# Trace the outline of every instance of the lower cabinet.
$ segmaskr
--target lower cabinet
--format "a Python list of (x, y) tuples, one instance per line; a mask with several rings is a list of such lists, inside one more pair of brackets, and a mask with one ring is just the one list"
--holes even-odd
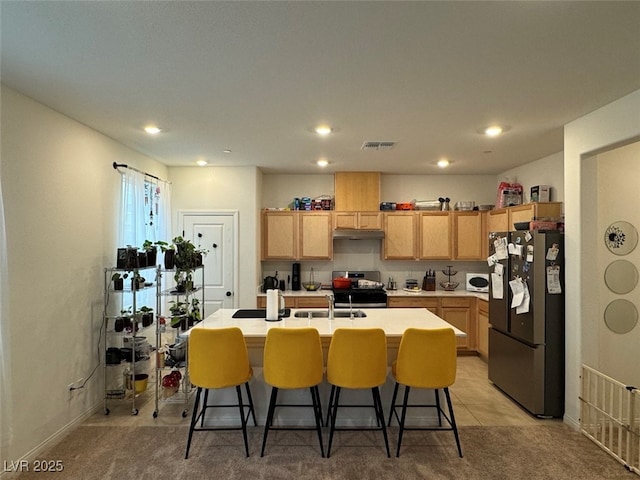
[[(328, 301), (326, 297), (317, 295), (311, 296), (304, 296), (294, 297), (285, 295), (285, 306), (288, 308), (324, 308), (328, 307)], [(257, 308), (266, 308), (266, 296), (257, 296)]]
[(458, 297), (454, 298), (450, 297), (394, 297), (390, 296), (388, 299), (388, 308), (426, 308), (460, 330), (464, 331), (468, 335), (464, 338), (457, 338), (458, 352), (462, 354), (471, 353), (476, 353), (477, 345), (476, 321), (477, 317), (476, 310), (477, 306), (475, 297)]
[(412, 297), (388, 297), (387, 303), (389, 308), (426, 308), (434, 314), (439, 315), (439, 297)]
[(457, 337), (458, 350), (476, 352), (476, 298), (441, 298), (440, 316), (446, 321), (457, 328), (465, 332), (467, 336), (463, 338)]
[(486, 361), (488, 360), (489, 350), (488, 334), (489, 332), (489, 310), (487, 301), (478, 299), (477, 301), (478, 305), (477, 338), (477, 353)]

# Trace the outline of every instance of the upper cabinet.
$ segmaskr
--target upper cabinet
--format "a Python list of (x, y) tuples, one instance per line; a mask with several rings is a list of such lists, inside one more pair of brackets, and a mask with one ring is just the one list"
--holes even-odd
[(480, 211), (456, 211), (451, 214), (452, 218), (453, 244), (454, 249), (453, 254), (455, 260), (481, 260), (487, 256), (487, 234), (485, 230), (485, 213)]
[(304, 212), (294, 211), (264, 211), (262, 215), (262, 260), (331, 260), (333, 255), (332, 228), (332, 221), (331, 212), (327, 211)]
[(509, 210), (506, 208), (501, 208), (492, 210), (487, 213), (487, 232), (506, 232), (510, 230), (509, 219)]
[(373, 230), (378, 230), (382, 229), (382, 212), (378, 211), (373, 212), (334, 212), (334, 229), (350, 229)]
[(334, 175), (335, 198), (334, 207), (337, 212), (369, 212), (379, 210), (380, 196), (380, 172), (336, 172)]
[(390, 260), (412, 260), (416, 258), (417, 252), (417, 243), (416, 228), (417, 218), (414, 212), (384, 212), (384, 229), (385, 235), (383, 243), (383, 258)]
[(443, 259), (447, 260), (452, 258), (452, 246), (451, 215), (447, 212), (417, 212), (419, 220), (418, 227), (419, 236), (418, 249), (418, 259)]
[(534, 219), (549, 218), (560, 218), (562, 214), (562, 202), (536, 202), (508, 208), (510, 218), (508, 228), (509, 232), (515, 230), (513, 224), (519, 222), (527, 222)]

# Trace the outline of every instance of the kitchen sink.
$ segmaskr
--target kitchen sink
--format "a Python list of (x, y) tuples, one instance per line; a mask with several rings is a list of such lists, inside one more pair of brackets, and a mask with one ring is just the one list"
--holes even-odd
[[(329, 315), (327, 310), (303, 310), (295, 312), (294, 316), (298, 318), (328, 318)], [(354, 318), (363, 318), (367, 316), (366, 313), (361, 310), (334, 310), (334, 318), (350, 318), (352, 313)]]

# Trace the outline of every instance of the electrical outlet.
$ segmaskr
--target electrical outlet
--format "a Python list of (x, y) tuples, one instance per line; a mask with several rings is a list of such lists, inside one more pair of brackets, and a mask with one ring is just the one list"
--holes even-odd
[(81, 387), (84, 381), (84, 377), (82, 377), (80, 378), (74, 382), (69, 384), (68, 385), (67, 387), (69, 391), (75, 390)]

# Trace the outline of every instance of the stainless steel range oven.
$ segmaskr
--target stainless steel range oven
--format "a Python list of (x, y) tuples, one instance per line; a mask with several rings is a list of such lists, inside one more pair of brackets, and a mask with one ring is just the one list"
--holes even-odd
[(379, 271), (332, 271), (332, 278), (348, 276), (351, 280), (351, 287), (338, 289), (333, 288), (336, 308), (387, 308), (387, 294), (384, 288), (384, 284), (380, 282), (381, 275)]

